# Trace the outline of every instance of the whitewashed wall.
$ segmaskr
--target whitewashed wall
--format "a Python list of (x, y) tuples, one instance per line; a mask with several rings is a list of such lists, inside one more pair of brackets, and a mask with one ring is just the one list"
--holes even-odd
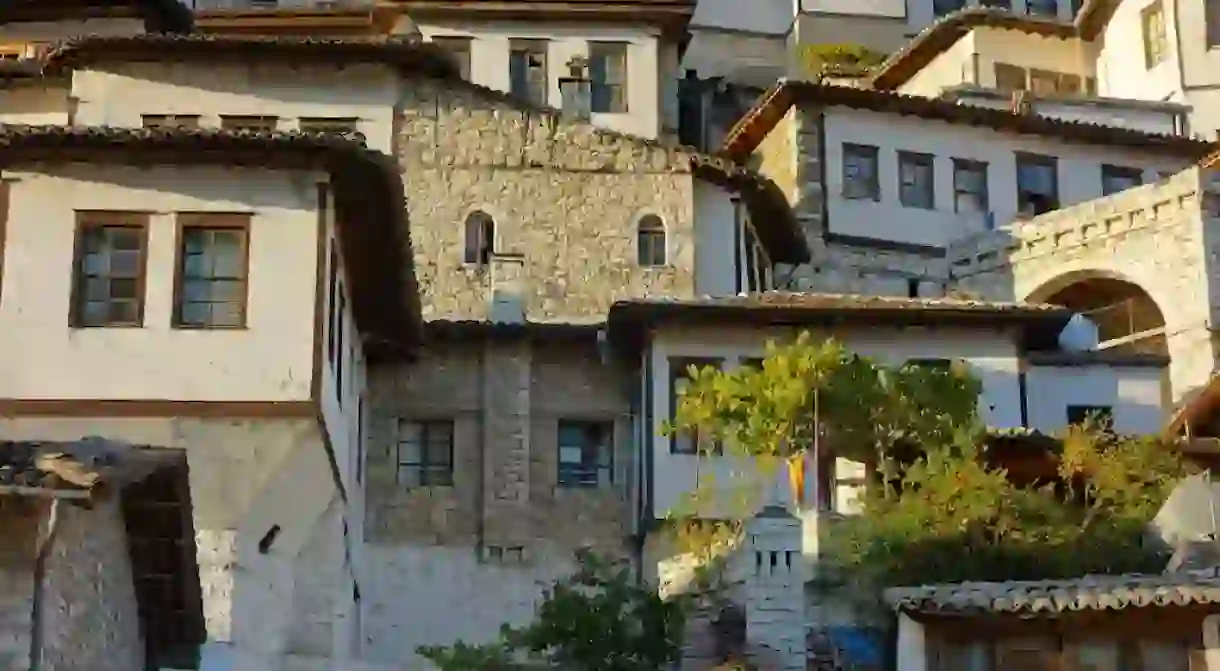
[(730, 194), (720, 187), (696, 180), (694, 190), (695, 226), (695, 294), (721, 296), (735, 294), (737, 290), (736, 271), (737, 238), (735, 231), (734, 205)]
[(69, 88), (61, 85), (38, 83), (19, 83), (6, 88), (0, 88), (0, 123), (11, 124), (47, 125), (55, 124), (64, 125), (71, 123), (70, 115)]
[[(747, 463), (738, 459), (670, 453), (670, 438), (661, 435), (662, 422), (671, 417), (669, 382), (669, 359), (676, 357), (712, 357), (725, 359), (724, 369), (732, 369), (742, 358), (764, 357), (766, 340), (787, 341), (798, 333), (792, 328), (706, 328), (684, 327), (657, 331), (648, 355), (652, 368), (653, 463), (651, 500), (656, 517), (660, 518), (676, 506), (686, 503), (684, 495), (709, 477), (738, 489), (753, 477)], [(954, 330), (878, 329), (830, 331), (811, 329), (815, 337), (835, 337), (853, 352), (876, 358), (884, 363), (899, 364), (911, 358), (954, 358), (967, 360), (983, 385), (981, 414), (988, 425), (999, 427), (1021, 427), (1017, 347), (1012, 337), (1000, 332)], [(806, 497), (810, 500), (815, 492), (807, 490)]]
[[(1102, 197), (1101, 165), (1106, 164), (1143, 168), (1146, 182), (1156, 181), (1161, 173), (1176, 172), (1188, 166), (1188, 161), (1136, 150), (1067, 143), (1057, 138), (1003, 134), (992, 130), (844, 108), (830, 108), (825, 117), (826, 194), (830, 232), (921, 245), (942, 246), (955, 239), (985, 230), (986, 220), (977, 214), (955, 214), (952, 182), (953, 158), (988, 162), (989, 203), (997, 227), (1009, 223), (1018, 211), (1015, 151), (1058, 157), (1059, 204), (1066, 206)], [(844, 142), (878, 146), (881, 201), (843, 199), (842, 194), (842, 152)], [(898, 200), (898, 150), (935, 155), (935, 210), (903, 207)]]
[(1096, 43), (1098, 88), (1099, 95), (1123, 98), (1183, 101), (1181, 87), (1179, 55), (1177, 51), (1178, 38), (1174, 12), (1175, 2), (1161, 2), (1166, 24), (1166, 40), (1170, 54), (1164, 61), (1150, 69), (1145, 66), (1141, 12), (1149, 3), (1127, 0), (1120, 3), (1111, 20)]
[(1058, 432), (1068, 427), (1067, 406), (1109, 406), (1113, 408), (1115, 430), (1122, 433), (1151, 434), (1161, 431), (1165, 419), (1163, 402), (1165, 369), (1157, 367), (1095, 365), (1083, 366), (1058, 366), (1036, 365), (1029, 368), (1026, 375), (1028, 420), (1030, 428), (1048, 432)]
[(278, 116), (278, 130), (297, 130), (300, 117), (357, 118), (357, 129), (365, 135), (369, 147), (390, 154), (392, 145), (394, 106), (397, 100), (398, 77), (389, 68), (379, 65), (296, 67), (262, 63), (245, 65), (185, 63), (129, 63), (73, 72), (73, 94), (78, 100), (76, 124), (141, 127), (143, 114), (200, 115), (200, 127), (220, 127), (220, 115)]
[[(36, 399), (81, 398), (238, 401), (307, 400), (310, 394), (316, 253), (315, 174), (236, 169), (161, 166), (152, 171), (106, 165), (5, 174), (12, 181), (0, 315), (0, 344), (21, 356), (0, 358), (0, 397)], [(171, 327), (177, 212), (252, 212), (248, 290), (248, 327), (240, 330), (178, 330)], [(143, 328), (70, 329), (69, 320), (77, 210), (127, 211), (134, 207), (150, 213)]]
[(455, 22), (424, 23), (419, 26), (425, 37), (472, 37), (470, 75), (473, 83), (506, 92), (510, 90), (510, 41), (514, 39), (549, 40), (547, 55), (548, 105), (562, 109), (559, 78), (567, 75), (567, 64), (574, 56), (587, 56), (589, 41), (623, 42), (627, 44), (627, 113), (594, 113), (591, 118), (594, 124), (613, 130), (655, 139), (661, 132), (668, 103), (663, 102), (662, 96), (675, 98), (672, 114), (676, 115), (676, 71), (662, 77), (662, 65), (668, 63), (667, 69), (676, 69), (676, 56), (665, 53), (677, 48), (661, 41), (658, 29), (644, 27), (591, 25), (587, 24), (558, 25), (521, 23)]

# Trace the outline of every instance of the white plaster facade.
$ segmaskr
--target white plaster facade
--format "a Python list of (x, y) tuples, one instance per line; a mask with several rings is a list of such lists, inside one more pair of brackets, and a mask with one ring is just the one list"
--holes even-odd
[(425, 38), (469, 38), (469, 69), (471, 82), (499, 91), (511, 92), (510, 53), (513, 40), (533, 40), (546, 42), (547, 105), (560, 110), (564, 106), (559, 79), (568, 76), (568, 63), (575, 57), (588, 57), (591, 42), (621, 43), (626, 49), (626, 111), (621, 113), (593, 112), (590, 120), (598, 126), (647, 138), (655, 138), (677, 127), (677, 44), (661, 35), (660, 29), (643, 26), (598, 25), (594, 23), (542, 24), (477, 21), (425, 22), (418, 25)]
[[(1106, 164), (1140, 169), (1146, 184), (1188, 167), (1188, 160), (1135, 149), (1066, 143), (1060, 140), (1028, 135), (1002, 134), (994, 130), (846, 108), (830, 108), (825, 111), (825, 195), (827, 211), (826, 229), (831, 233), (925, 246), (943, 247), (958, 239), (1011, 223), (1019, 212), (1017, 181), (1017, 153), (1025, 153), (1055, 158), (1059, 204), (1064, 207), (1102, 197), (1102, 166)], [(843, 197), (843, 147), (845, 143), (877, 147), (880, 200)], [(932, 209), (904, 206), (899, 200), (898, 152), (911, 152), (934, 156), (934, 197)], [(953, 158), (987, 163), (987, 200), (990, 215), (954, 212)]]

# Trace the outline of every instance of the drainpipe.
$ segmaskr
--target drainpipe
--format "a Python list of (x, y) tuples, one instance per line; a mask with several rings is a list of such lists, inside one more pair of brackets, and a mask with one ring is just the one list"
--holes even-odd
[(46, 565), (59, 530), (59, 510), (61, 502), (60, 498), (51, 498), (45, 533), (40, 535), (34, 569), (34, 582), (29, 661), (29, 671), (40, 671), (42, 667), (44, 643), (44, 624), (43, 620)]

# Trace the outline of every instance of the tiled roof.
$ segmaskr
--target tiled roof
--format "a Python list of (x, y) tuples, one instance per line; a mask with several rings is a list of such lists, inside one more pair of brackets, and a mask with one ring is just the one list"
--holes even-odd
[(963, 104), (947, 100), (907, 95), (884, 91), (792, 81), (782, 81), (766, 93), (755, 106), (727, 133), (723, 151), (740, 160), (753, 151), (793, 105), (805, 104), (826, 107), (841, 107), (992, 129), (1006, 133), (1047, 136), (1073, 143), (1134, 147), (1147, 151), (1200, 160), (1214, 148), (1211, 143), (1187, 137), (1153, 134), (1126, 128), (1059, 119), (1007, 110)]
[(618, 301), (611, 308), (608, 321), (611, 338), (621, 347), (631, 350), (641, 348), (647, 329), (663, 323), (792, 326), (812, 325), (969, 326), (1012, 326), (1021, 329), (1027, 342), (1042, 344), (1052, 343), (1071, 317), (1071, 311), (1055, 305), (980, 301), (951, 298), (909, 298), (840, 294), (771, 291), (722, 297), (678, 298), (644, 298)]
[(411, 257), (401, 177), (394, 159), (366, 147), (357, 137), (328, 133), (209, 129), (42, 126), (0, 125), (0, 167), (32, 162), (61, 162), (83, 160), (133, 165), (201, 164), (320, 170), (330, 173), (335, 206), (344, 224), (339, 227), (340, 244), (349, 264), (354, 310), (359, 327), (371, 337), (370, 344), (413, 344), (419, 336), (419, 309)]
[(86, 499), (105, 488), (119, 486), (140, 479), (166, 463), (173, 456), (171, 451), (136, 447), (99, 439), (84, 439), (70, 442), (0, 441), (0, 496), (33, 496)]
[(145, 29), (151, 32), (189, 32), (193, 26), (193, 17), (189, 8), (179, 0), (6, 0), (0, 10), (0, 24), (22, 21), (45, 21), (49, 22), (96, 17), (103, 18), (116, 18), (130, 16), (144, 18)]
[(481, 20), (520, 21), (557, 21), (570, 22), (587, 21), (657, 25), (669, 31), (684, 30), (694, 12), (697, 0), (429, 0), (399, 0), (406, 8), (408, 14), (422, 18), (477, 18)]
[(1029, 34), (1070, 40), (1079, 36), (1074, 24), (1050, 18), (1018, 15), (1004, 9), (981, 7), (973, 7), (950, 13), (938, 19), (891, 55), (879, 66), (873, 70), (868, 82), (872, 87), (882, 90), (894, 89), (911, 78), (940, 54), (946, 51), (960, 39), (976, 28), (982, 26), (1019, 31)]
[(455, 62), (439, 47), (415, 37), (329, 38), (300, 36), (224, 35), (195, 33), (191, 34), (147, 34), (124, 36), (90, 36), (64, 41), (47, 53), (45, 68), (49, 72), (82, 67), (101, 62), (192, 61), (205, 63), (223, 61), (277, 61), (290, 64), (323, 62), (332, 64), (355, 63), (380, 63), (400, 70), (429, 76), (459, 78)]
[(1063, 39), (1093, 40), (1107, 24), (1117, 6), (1117, 0), (1088, 0), (1073, 22), (1066, 22), (1055, 18), (1017, 15), (1008, 10), (985, 7), (967, 8), (945, 15), (923, 30), (872, 72), (868, 84), (880, 90), (894, 89), (907, 81), (964, 36), (976, 28), (982, 26), (1018, 31), (1033, 35)]
[(1072, 580), (1020, 581), (997, 583), (968, 583), (887, 589), (884, 594), (885, 601), (895, 611), (928, 614), (999, 614), (1052, 616), (1068, 612), (1118, 610), (1130, 608), (1220, 604), (1220, 579), (1198, 577), (1187, 574), (1173, 573), (1160, 575), (1091, 576)]
[(1164, 431), (1165, 435), (1175, 435), (1183, 431), (1187, 424), (1193, 424), (1206, 419), (1215, 412), (1220, 403), (1220, 373), (1212, 372), (1207, 381), (1186, 391), (1176, 404)]

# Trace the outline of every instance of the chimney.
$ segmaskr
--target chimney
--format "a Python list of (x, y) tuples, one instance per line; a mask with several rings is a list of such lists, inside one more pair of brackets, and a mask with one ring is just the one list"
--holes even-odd
[(525, 322), (526, 296), (525, 260), (522, 254), (492, 254), (489, 259), (490, 269), (489, 308), (489, 320), (494, 323), (505, 324), (520, 324)]
[(588, 58), (578, 55), (568, 61), (568, 75), (559, 79), (563, 111), (570, 114), (579, 119), (588, 119), (591, 115), (591, 81), (588, 75)]

